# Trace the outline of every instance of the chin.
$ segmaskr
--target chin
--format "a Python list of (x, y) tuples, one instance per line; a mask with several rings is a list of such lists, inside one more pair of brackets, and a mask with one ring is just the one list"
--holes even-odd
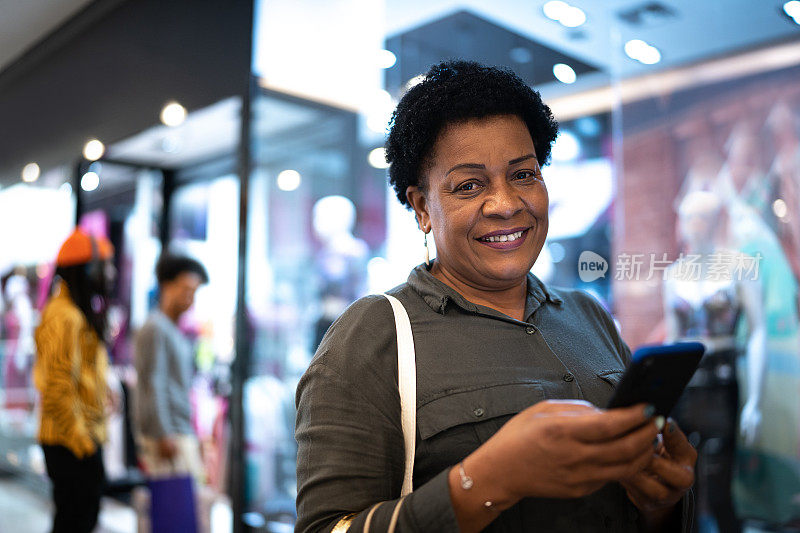
[(517, 282), (526, 277), (533, 264), (521, 264), (517, 262), (513, 264), (497, 265), (487, 265), (484, 271), (489, 278), (500, 281)]

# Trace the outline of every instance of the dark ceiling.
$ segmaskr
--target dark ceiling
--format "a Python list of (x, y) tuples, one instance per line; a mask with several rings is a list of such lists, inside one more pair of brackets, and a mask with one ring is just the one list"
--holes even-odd
[(386, 88), (390, 93), (399, 94), (409, 80), (427, 70), (430, 65), (449, 59), (468, 59), (495, 66), (503, 66), (511, 68), (531, 85), (538, 85), (554, 81), (553, 66), (558, 63), (568, 64), (579, 75), (597, 71), (596, 67), (559, 52), (518, 33), (513, 32), (469, 11), (462, 10), (386, 39), (386, 48), (397, 56), (397, 64), (386, 71)]

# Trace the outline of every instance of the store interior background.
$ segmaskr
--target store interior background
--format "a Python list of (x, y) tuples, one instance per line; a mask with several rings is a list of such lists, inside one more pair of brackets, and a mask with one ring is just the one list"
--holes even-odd
[[(279, 0), (212, 2), (137, 0), (0, 0), (0, 425), (0, 469), (34, 493), (47, 494), (43, 457), (35, 443), (37, 403), (30, 377), (34, 351), (31, 335), (51, 281), (55, 254), (75, 223), (112, 238), (119, 276), (112, 319), (115, 340), (109, 348), (120, 387), (134, 388), (130, 343), (155, 300), (154, 264), (162, 249), (188, 252), (206, 264), (210, 280), (181, 326), (196, 342), (195, 417), (211, 485), (229, 496), (233, 530), (290, 531), (295, 511), (294, 390), (328, 324), (355, 298), (396, 286), (424, 256), (421, 232), (387, 186), (382, 146), (392, 109), (403, 93), (433, 62), (462, 57), (512, 68), (542, 94), (562, 126), (551, 164), (543, 170), (550, 196), (550, 234), (533, 272), (549, 283), (588, 290), (612, 311), (629, 346), (664, 340), (660, 275), (630, 279), (614, 272), (614, 258), (623, 253), (677, 257), (682, 248), (676, 230), (676, 201), (697, 182), (716, 180), (745, 158), (747, 183), (758, 186), (762, 240), (769, 360), (762, 438), (752, 447), (741, 446), (734, 487), (738, 512), (763, 530), (800, 526), (800, 350), (796, 301), (800, 253), (800, 2), (737, 0), (569, 0), (569, 8), (542, 1), (356, 0), (309, 1)], [(124, 502), (130, 488), (139, 482), (125, 412), (114, 414), (112, 439), (105, 451), (111, 493)], [(610, 261), (606, 276), (586, 283), (578, 277), (578, 256), (589, 249)], [(91, 138), (105, 144), (100, 157), (85, 158), (82, 150)]]

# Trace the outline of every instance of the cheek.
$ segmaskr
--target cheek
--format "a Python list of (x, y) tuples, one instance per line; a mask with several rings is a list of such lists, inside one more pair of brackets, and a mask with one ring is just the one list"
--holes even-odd
[(547, 190), (543, 183), (538, 190), (532, 192), (526, 201), (529, 210), (537, 220), (543, 221), (547, 221), (549, 213), (549, 198)]
[(454, 243), (462, 241), (464, 237), (469, 237), (471, 231), (480, 215), (480, 204), (473, 205), (473, 202), (466, 202), (460, 201), (457, 203), (453, 202), (443, 205), (437, 205), (437, 209), (431, 211), (431, 220), (434, 230), (434, 238), (439, 237), (437, 243), (441, 241), (447, 247), (447, 241)]

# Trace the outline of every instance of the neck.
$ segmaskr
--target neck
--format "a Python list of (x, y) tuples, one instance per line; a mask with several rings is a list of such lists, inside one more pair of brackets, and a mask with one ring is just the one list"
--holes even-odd
[(485, 306), (505, 314), (517, 320), (524, 321), (524, 313), (527, 290), (527, 276), (521, 280), (498, 287), (489, 287), (477, 285), (463, 280), (436, 261), (431, 269), (431, 274), (438, 279), (455, 290), (467, 300), (475, 304)]
[(162, 302), (159, 303), (159, 308), (163, 314), (169, 318), (173, 322), (177, 324), (180, 314), (175, 312), (171, 310)]

